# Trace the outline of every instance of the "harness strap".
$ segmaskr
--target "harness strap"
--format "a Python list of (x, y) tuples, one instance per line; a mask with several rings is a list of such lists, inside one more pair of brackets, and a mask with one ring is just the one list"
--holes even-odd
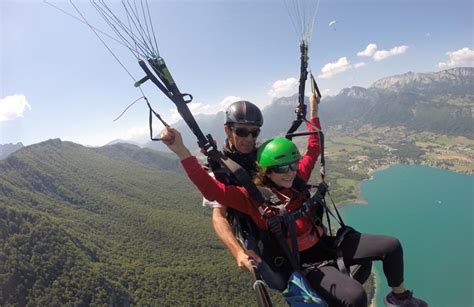
[[(259, 187), (261, 194), (265, 196), (274, 209), (280, 210), (279, 211), (277, 216), (273, 211), (271, 216), (267, 218), (267, 225), (269, 229), (275, 236), (282, 249), (289, 260), (293, 270), (298, 271), (300, 266), (299, 253), (296, 233), (295, 216), (291, 214), (287, 214), (286, 209), (280, 200), (269, 188)], [(283, 231), (282, 224), (288, 225), (290, 232), (292, 249), (289, 246)]]
[[(319, 131), (320, 149), (320, 173), (322, 181), (324, 181), (326, 173), (325, 164), (325, 156), (324, 139), (324, 135), (322, 131), (320, 129)], [(319, 91), (318, 92), (319, 94)]]
[(346, 227), (345, 223), (344, 223), (342, 218), (333, 200), (331, 195), (330, 194), (328, 190), (328, 194), (330, 198), (334, 208), (338, 217), (338, 220), (341, 226), (342, 227)]
[(292, 215), (286, 215), (284, 216), (285, 224), (290, 226), (289, 227), (291, 239), (293, 256), (298, 264), (300, 264), (300, 260), (299, 253), (297, 237), (295, 219), (296, 218)]
[(240, 165), (231, 159), (225, 156), (219, 151), (216, 150), (208, 153), (208, 156), (212, 159), (217, 161), (228, 171), (233, 175), (242, 186), (246, 189), (249, 194), (250, 198), (256, 202), (258, 208), (260, 208), (263, 204), (268, 202), (268, 199), (263, 195), (255, 184), (254, 184), (247, 171), (243, 169)]
[(350, 275), (351, 279), (352, 277), (352, 276), (350, 272), (348, 270), (344, 262), (343, 258), (343, 254), (341, 249), (339, 247), (336, 252), (337, 256), (337, 264), (339, 271), (343, 273), (343, 274)]
[(330, 195), (329, 193), (327, 184), (323, 181), (317, 187), (317, 191), (313, 197), (312, 196), (313, 201), (319, 204), (323, 207), (326, 212), (327, 217), (328, 221), (328, 227), (330, 227), (330, 219), (328, 215), (330, 215), (339, 223), (341, 227), (344, 227), (345, 225), (334, 202), (332, 201), (334, 209), (335, 209), (337, 216), (330, 210), (326, 203), (325, 198), (326, 192), (329, 196)]
[(343, 253), (341, 247), (341, 245), (346, 235), (355, 230), (352, 227), (346, 226), (341, 227), (342, 231), (339, 235), (338, 233), (335, 243), (337, 258), (337, 264), (338, 268), (342, 273), (347, 274), (351, 277), (352, 277), (350, 270), (348, 270), (344, 262), (343, 257)]
[[(329, 214), (330, 210), (329, 212), (326, 208), (325, 210), (326, 212), (326, 218), (328, 226), (328, 229), (331, 236), (333, 235), (332, 232), (331, 222)], [(324, 204), (325, 206), (325, 202), (324, 200)], [(327, 206), (325, 207), (327, 208)]]
[(300, 270), (298, 260), (293, 256), (291, 251), (285, 238), (282, 228), (282, 223), (281, 216), (280, 216), (275, 215), (267, 219), (267, 223), (268, 227), (272, 233), (273, 233), (277, 240), (280, 246), (289, 260), (293, 270), (295, 271), (299, 271)]

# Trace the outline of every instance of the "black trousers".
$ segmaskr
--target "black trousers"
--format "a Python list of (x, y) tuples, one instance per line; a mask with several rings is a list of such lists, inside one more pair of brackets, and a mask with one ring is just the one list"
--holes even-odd
[[(375, 260), (381, 260), (383, 264), (383, 269), (389, 286), (394, 287), (399, 286), (403, 281), (403, 251), (400, 243), (397, 238), (387, 236), (364, 234), (354, 231), (346, 235), (341, 245), (345, 265), (348, 267), (355, 264), (363, 264)], [(307, 276), (309, 282), (317, 293), (331, 306), (367, 306), (367, 296), (361, 284), (346, 274), (339, 271), (336, 266), (328, 265), (311, 271)], [(300, 253), (301, 263), (312, 263), (327, 260), (335, 259), (334, 250), (327, 247), (332, 245), (335, 238), (324, 236), (321, 241), (311, 248)]]

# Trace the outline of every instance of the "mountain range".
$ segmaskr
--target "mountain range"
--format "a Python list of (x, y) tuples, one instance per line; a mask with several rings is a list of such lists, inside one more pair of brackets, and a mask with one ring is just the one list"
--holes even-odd
[[(431, 131), (441, 134), (473, 137), (474, 133), (473, 111), (474, 107), (474, 67), (460, 67), (433, 73), (416, 73), (410, 72), (400, 75), (384, 78), (373, 83), (369, 88), (357, 87), (346, 88), (342, 90), (336, 96), (323, 97), (320, 108), (320, 117), (325, 128), (342, 124), (346, 129), (356, 129), (365, 124), (390, 127), (403, 126), (414, 131)], [(290, 126), (295, 117), (294, 112), (297, 102), (297, 95), (278, 98), (262, 110), (265, 121), (262, 130), (262, 137), (267, 138), (285, 133)], [(223, 130), (224, 112), (220, 112), (214, 115), (197, 115), (196, 119), (204, 133), (210, 132), (220, 145), (225, 138)], [(174, 125), (182, 132), (185, 143), (193, 148), (197, 148), (195, 138), (182, 119)], [(144, 146), (165, 151), (165, 146), (159, 142), (149, 142)]]
[(336, 96), (327, 98), (321, 108), (321, 117), (331, 125), (339, 124), (343, 125), (358, 126), (362, 124), (372, 124), (376, 126), (386, 126), (390, 127), (403, 126), (413, 131), (432, 131), (440, 134), (468, 136), (472, 137), (474, 124), (472, 111), (474, 106), (474, 68), (455, 68), (435, 73), (408, 73), (379, 80), (369, 88), (355, 87), (344, 89)]
[[(432, 73), (418, 73), (410, 72), (381, 79), (375, 82), (368, 88), (355, 86), (343, 89), (335, 96), (323, 97), (320, 109), (320, 116), (325, 129), (331, 127), (341, 125), (349, 130), (357, 128), (365, 124), (390, 127), (403, 126), (415, 132), (430, 131), (447, 135), (457, 135), (470, 137), (474, 136), (474, 121), (473, 117), (474, 101), (474, 67), (460, 67)], [(262, 110), (265, 121), (261, 135), (264, 139), (285, 133), (294, 119), (294, 112), (298, 98), (296, 94), (290, 97), (280, 97)], [(205, 134), (211, 133), (218, 144), (222, 144), (225, 138), (223, 127), (225, 115), (222, 111), (215, 114), (199, 114), (195, 116), (196, 120)], [(195, 137), (184, 121), (180, 120), (174, 126), (181, 131), (185, 143), (192, 149), (198, 149)], [(127, 143), (162, 151), (168, 150), (161, 142), (149, 142), (142, 144), (126, 140), (114, 140), (107, 144)], [(22, 147), (22, 143), (0, 145), (0, 160)]]

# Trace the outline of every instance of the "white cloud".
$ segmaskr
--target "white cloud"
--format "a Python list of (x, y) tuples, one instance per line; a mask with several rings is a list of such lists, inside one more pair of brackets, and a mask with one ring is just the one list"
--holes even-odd
[[(216, 113), (216, 107), (210, 104), (205, 104), (201, 102), (194, 102), (187, 104), (187, 105), (193, 115), (200, 114), (212, 114)], [(174, 109), (170, 109), (171, 117), (172, 118), (168, 119), (168, 124), (172, 125), (181, 119), (181, 116), (175, 107)]]
[(190, 110), (193, 114), (202, 114), (202, 113), (206, 114), (215, 113), (215, 107), (210, 104), (205, 104), (201, 102), (192, 102), (194, 103), (189, 103), (188, 106)]
[[(131, 140), (142, 139), (148, 137), (150, 132), (149, 130), (149, 126), (148, 124), (140, 127), (135, 126), (127, 130), (124, 137), (125, 140)], [(159, 125), (154, 123), (153, 127), (153, 131), (156, 132), (160, 131), (159, 129)], [(164, 128), (162, 127), (161, 127), (162, 130)]]
[[(143, 144), (150, 141), (150, 132), (148, 123), (141, 126), (133, 126), (125, 130), (123, 130), (119, 133), (116, 133), (112, 136), (107, 136), (107, 141), (102, 143), (106, 143), (112, 140), (119, 139), (138, 143)], [(154, 118), (153, 127), (153, 137), (158, 137), (163, 130), (164, 126), (158, 119)], [(172, 126), (171, 120), (167, 119), (166, 122)], [(98, 144), (101, 144), (101, 142), (94, 142)], [(89, 138), (87, 142), (91, 142)]]
[(238, 96), (228, 96), (224, 98), (219, 104), (220, 107), (224, 107), (217, 110), (216, 111), (216, 112), (221, 111), (227, 108), (231, 103), (242, 100), (242, 98)]
[(324, 89), (322, 95), (323, 97), (330, 96), (334, 96), (332, 93), (334, 92), (330, 89)]
[(318, 77), (322, 79), (328, 79), (332, 77), (337, 74), (341, 73), (347, 70), (352, 67), (352, 66), (346, 57), (340, 57), (338, 61), (333, 63), (329, 63), (325, 65), (324, 66), (321, 71), (323, 73), (318, 76)]
[(31, 107), (27, 100), (25, 96), (20, 94), (16, 94), (11, 96), (7, 96), (4, 98), (0, 99), (0, 122), (5, 121), (13, 120), (23, 116), (24, 112), (27, 110), (31, 110)]
[(474, 50), (470, 49), (466, 47), (456, 51), (447, 52), (446, 54), (448, 55), (449, 59), (447, 62), (441, 62), (436, 65), (440, 68), (446, 68), (458, 66), (474, 66)]
[(297, 92), (298, 88), (298, 80), (292, 77), (285, 80), (279, 80), (274, 82), (271, 88), (268, 92), (269, 97), (279, 97), (292, 95)]
[(178, 122), (180, 118), (181, 120), (181, 116), (177, 110), (178, 109), (170, 109), (171, 116), (170, 117), (167, 121), (168, 124), (172, 125), (177, 122)]
[(384, 50), (376, 51), (373, 55), (374, 62), (375, 61), (381, 61), (387, 58), (397, 55), (403, 54), (407, 51), (409, 47), (405, 45), (400, 45), (402, 46), (397, 46), (387, 51), (388, 50)]
[(373, 56), (377, 49), (377, 45), (373, 43), (372, 43), (368, 45), (367, 45), (366, 49), (357, 53), (358, 56), (365, 57), (369, 57)]
[(355, 68), (358, 68), (363, 67), (367, 64), (364, 62), (360, 62), (356, 63), (352, 66)]

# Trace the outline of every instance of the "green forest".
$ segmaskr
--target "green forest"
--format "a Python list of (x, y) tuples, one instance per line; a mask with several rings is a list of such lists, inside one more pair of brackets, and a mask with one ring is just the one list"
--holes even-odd
[[(169, 154), (122, 143), (93, 149), (56, 139), (22, 148), (0, 163), (0, 301), (2, 306), (54, 305), (202, 305), (257, 306), (250, 273), (239, 271), (233, 258), (217, 238), (212, 227), (209, 209), (202, 207), (200, 194), (183, 173), (178, 160)], [(276, 291), (271, 291), (272, 299), (277, 306), (285, 306), (284, 301)], [(335, 184), (335, 194), (344, 194), (345, 185)], [(333, 180), (342, 175), (334, 168)], [(366, 286), (370, 293), (373, 289), (371, 279)], [(354, 180), (361, 179), (354, 173)], [(315, 172), (314, 181), (319, 175)]]
[[(201, 207), (201, 198), (197, 191), (182, 174), (177, 161), (168, 155), (130, 145), (114, 145), (94, 149), (56, 139), (23, 148), (0, 163), (0, 301), (2, 306), (49, 305), (224, 305), (256, 305), (250, 273), (239, 272), (233, 259), (216, 237), (212, 228), (209, 210)], [(276, 303), (284, 304), (277, 292), (272, 294)]]

